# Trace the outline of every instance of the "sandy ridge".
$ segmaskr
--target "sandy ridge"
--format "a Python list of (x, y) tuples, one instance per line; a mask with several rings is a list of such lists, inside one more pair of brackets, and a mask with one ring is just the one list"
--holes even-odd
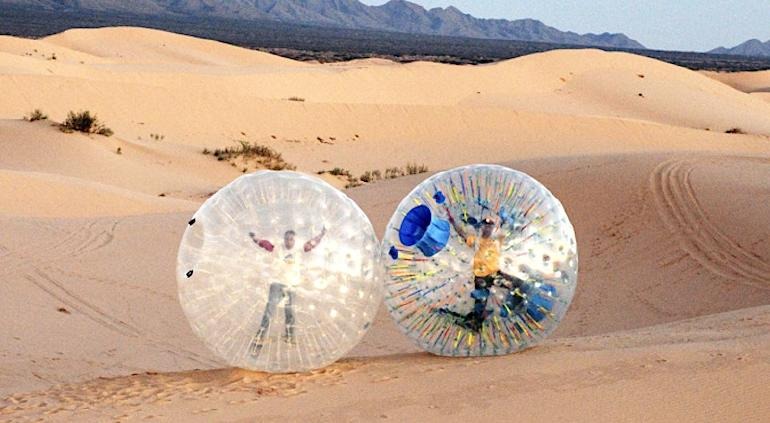
[(718, 226), (711, 222), (701, 206), (690, 182), (690, 174), (699, 163), (729, 160), (769, 163), (766, 159), (754, 158), (722, 158), (700, 159), (675, 159), (660, 164), (651, 175), (651, 184), (660, 215), (673, 234), (678, 238), (683, 249), (709, 270), (722, 276), (742, 282), (753, 282), (762, 287), (770, 287), (770, 265), (754, 254), (747, 251), (721, 231)]

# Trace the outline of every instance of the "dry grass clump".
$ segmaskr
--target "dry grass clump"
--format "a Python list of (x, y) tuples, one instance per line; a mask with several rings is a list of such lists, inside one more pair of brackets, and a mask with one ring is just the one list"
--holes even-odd
[(24, 120), (31, 122), (43, 120), (47, 120), (48, 116), (43, 112), (39, 109), (36, 109), (31, 112), (28, 115), (24, 116)]
[(71, 133), (75, 131), (92, 134), (96, 134), (109, 137), (109, 136), (113, 135), (113, 131), (98, 120), (97, 116), (86, 110), (77, 113), (70, 111), (64, 123), (60, 124), (60, 130), (67, 133)]
[(406, 174), (403, 168), (401, 167), (392, 167), (385, 169), (384, 175), (385, 179), (394, 179), (405, 175)]
[(377, 170), (366, 171), (359, 178), (360, 181), (366, 183), (372, 183), (384, 179), (394, 179), (402, 176), (419, 174), (428, 172), (429, 168), (423, 164), (408, 163), (405, 167), (394, 167), (386, 168), (384, 172)]
[(346, 169), (336, 167), (331, 170), (327, 172), (331, 174), (331, 175), (338, 176), (344, 176), (351, 177), (352, 175), (350, 171)]
[(362, 182), (369, 183), (378, 181), (382, 179), (382, 174), (380, 170), (375, 170), (371, 171), (367, 171), (358, 178)]
[(345, 188), (351, 188), (362, 185), (362, 182), (357, 178), (353, 176), (351, 172), (347, 169), (336, 167), (330, 170), (322, 170), (317, 172), (318, 175), (324, 174), (328, 174), (339, 177), (345, 180), (346, 182)]
[(408, 163), (406, 166), (406, 174), (408, 175), (412, 175), (429, 172), (428, 171), (428, 167), (423, 164), (419, 165), (415, 163)]
[(346, 169), (337, 167), (330, 170), (322, 170), (317, 172), (317, 174), (328, 174), (343, 178), (346, 182), (345, 188), (350, 188), (362, 185), (365, 183), (373, 183), (385, 179), (392, 179), (403, 176), (424, 173), (429, 171), (428, 167), (423, 164), (419, 165), (414, 163), (409, 163), (404, 167), (393, 167), (387, 168), (384, 172), (378, 169), (372, 170), (368, 170), (358, 177), (354, 177), (350, 171)]
[(244, 173), (248, 170), (249, 164), (253, 164), (256, 169), (283, 170), (293, 170), (297, 167), (285, 161), (280, 153), (270, 147), (241, 140), (237, 146), (220, 149), (216, 149), (212, 152), (207, 149), (203, 149), (203, 154), (207, 155), (211, 154), (219, 161), (227, 161), (234, 167), (239, 165), (243, 166)]

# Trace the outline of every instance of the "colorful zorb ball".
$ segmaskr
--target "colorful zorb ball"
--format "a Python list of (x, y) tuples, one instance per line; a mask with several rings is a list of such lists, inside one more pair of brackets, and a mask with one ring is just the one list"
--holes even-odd
[(577, 280), (578, 260), (574, 231), (561, 204), (542, 184), (525, 174), (502, 166), (472, 165), (436, 174), (419, 185), (401, 202), (389, 223), (382, 244), (383, 261), (387, 270), (385, 300), (388, 310), (402, 330), (422, 348), (435, 354), (449, 356), (478, 356), (507, 354), (535, 345), (555, 330), (572, 300)]
[(177, 275), (180, 302), (193, 330), (213, 352), (231, 365), (248, 369), (275, 372), (303, 371), (328, 365), (342, 356), (358, 343), (372, 322), (381, 299), (382, 269), (379, 259), (379, 245), (370, 221), (356, 204), (341, 192), (321, 180), (293, 172), (260, 171), (237, 179), (207, 200), (190, 221), (182, 240), (178, 256)]

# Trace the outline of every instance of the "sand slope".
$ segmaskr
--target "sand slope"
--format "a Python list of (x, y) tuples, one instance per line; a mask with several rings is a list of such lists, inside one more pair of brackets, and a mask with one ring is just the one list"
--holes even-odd
[(770, 71), (748, 72), (704, 72), (702, 73), (714, 79), (743, 92), (749, 93), (770, 92)]
[[(765, 403), (770, 344), (770, 104), (704, 75), (637, 56), (588, 50), (549, 52), (487, 66), (461, 67), (423, 63), (404, 65), (374, 60), (328, 65), (303, 64), (209, 41), (133, 27), (69, 31), (39, 41), (0, 37), (0, 251), (0, 398), (0, 421), (138, 420), (193, 421), (372, 420), (463, 421), (512, 415), (526, 419), (760, 421), (769, 418)], [(271, 376), (224, 368), (191, 333), (176, 299), (175, 254), (185, 223), (203, 199), (242, 172), (200, 152), (241, 139), (272, 146), (306, 173), (339, 166), (355, 173), (413, 162), (426, 164), (433, 171), (468, 163), (501, 163), (528, 172), (546, 184), (562, 201), (576, 228), (581, 264), (578, 292), (563, 324), (545, 345), (520, 354), (493, 359), (449, 360), (419, 353), (381, 310), (371, 331), (343, 362), (311, 374)], [(381, 233), (395, 206), (428, 173), (379, 182), (348, 190)], [(113, 137), (61, 133), (52, 121), (26, 122), (19, 118), (37, 106), (59, 122), (69, 110), (92, 109), (116, 132)], [(724, 134), (736, 126), (749, 134)]]
[(399, 421), (462, 421), (498, 418), (514, 405), (517, 417), (527, 420), (558, 419), (573, 421), (617, 420), (630, 421), (763, 421), (767, 411), (760, 406), (767, 387), (758, 375), (767, 374), (770, 342), (766, 328), (770, 321), (769, 307), (763, 307), (610, 335), (550, 340), (537, 350), (521, 353), (514, 359), (446, 359), (420, 353), (365, 359), (347, 359), (320, 371), (299, 375), (264, 375), (234, 369), (161, 374), (147, 373), (121, 378), (106, 378), (82, 384), (63, 385), (43, 393), (9, 396), (6, 414), (22, 419), (41, 415), (52, 421), (64, 421), (73, 417), (95, 420), (179, 420), (204, 422), (215, 420), (248, 421), (285, 421), (287, 414), (298, 421), (365, 421), (384, 419)]

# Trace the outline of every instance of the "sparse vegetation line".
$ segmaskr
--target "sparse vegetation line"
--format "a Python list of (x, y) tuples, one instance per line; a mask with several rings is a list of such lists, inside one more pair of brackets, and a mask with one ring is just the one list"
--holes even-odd
[(242, 166), (242, 172), (245, 173), (250, 169), (250, 165), (256, 170), (260, 169), (279, 170), (293, 170), (297, 167), (285, 161), (280, 153), (270, 147), (250, 142), (243, 140), (239, 140), (237, 146), (220, 149), (215, 149), (213, 152), (208, 149), (201, 151), (205, 155), (211, 155), (219, 161), (228, 161), (233, 167)]
[(423, 164), (418, 165), (415, 163), (409, 163), (404, 167), (392, 167), (385, 169), (383, 179), (383, 172), (377, 169), (367, 171), (357, 178), (353, 176), (349, 170), (337, 167), (330, 170), (322, 170), (317, 172), (317, 174), (329, 174), (335, 176), (344, 178), (346, 182), (345, 188), (351, 188), (362, 185), (364, 183), (373, 183), (385, 179), (392, 179), (403, 176), (424, 173), (429, 171), (428, 167)]

